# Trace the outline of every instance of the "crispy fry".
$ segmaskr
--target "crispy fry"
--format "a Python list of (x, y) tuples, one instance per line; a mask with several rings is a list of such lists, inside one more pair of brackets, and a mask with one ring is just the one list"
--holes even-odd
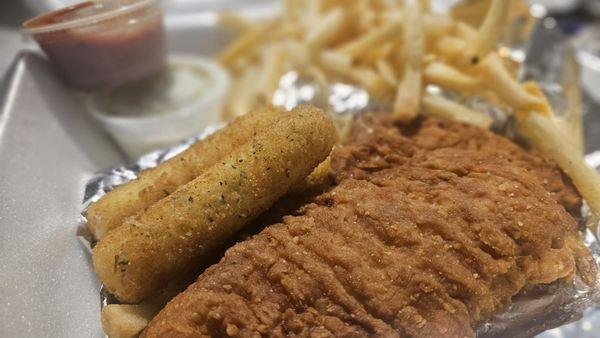
[(479, 80), (476, 78), (465, 74), (457, 69), (442, 62), (431, 62), (425, 69), (423, 74), (426, 83), (434, 84), (447, 89), (465, 93), (473, 92), (480, 84)]
[(282, 41), (281, 47), (285, 50), (286, 56), (286, 61), (289, 62), (291, 67), (297, 69), (304, 69), (311, 65), (311, 57), (309, 48), (304, 42), (300, 42), (292, 40)]
[(420, 4), (421, 7), (423, 11), (427, 13), (432, 11), (431, 10), (430, 1), (428, 0), (419, 0)]
[(133, 338), (138, 337), (151, 320), (160, 310), (160, 308), (155, 311), (144, 306), (140, 305), (116, 304), (110, 304), (102, 309), (101, 314), (102, 327), (107, 336), (111, 338)]
[(232, 93), (229, 97), (227, 108), (230, 115), (230, 118), (244, 115), (253, 110), (254, 107), (257, 103), (257, 99), (259, 88), (257, 87), (256, 80), (259, 76), (260, 72), (258, 67), (249, 67), (236, 82), (232, 85)]
[(258, 79), (260, 84), (258, 88), (259, 92), (258, 91), (259, 97), (263, 103), (271, 104), (273, 94), (279, 86), (279, 81), (284, 72), (284, 64), (286, 57), (286, 53), (283, 47), (279, 45), (277, 45), (265, 50), (264, 60), (263, 62), (265, 66), (263, 67)]
[(379, 28), (372, 29), (363, 35), (345, 44), (337, 49), (337, 52), (346, 54), (354, 58), (368, 50), (386, 41), (391, 37), (399, 35), (402, 29), (402, 21), (398, 18)]
[(478, 126), (482, 128), (489, 128), (493, 122), (492, 118), (484, 113), (470, 109), (463, 105), (452, 100), (444, 98), (443, 96), (429, 93), (425, 93), (422, 99), (423, 111), (425, 115), (455, 120)]
[(383, 59), (380, 59), (376, 61), (376, 66), (380, 76), (391, 86), (395, 87), (397, 86), (399, 81), (397, 77), (393, 68), (390, 63)]
[(322, 20), (318, 21), (314, 26), (310, 27), (310, 29), (306, 34), (305, 39), (306, 43), (313, 52), (329, 43), (333, 40), (335, 40), (338, 34), (343, 30), (345, 18), (344, 11), (340, 8), (334, 8), (325, 14)]
[(435, 47), (436, 52), (443, 58), (447, 60), (453, 60), (458, 58), (463, 52), (466, 47), (467, 43), (464, 39), (459, 38), (450, 36), (443, 36), (436, 42)]
[(188, 183), (182, 186), (172, 194), (149, 207), (146, 211), (129, 220), (102, 239), (93, 249), (93, 261), (95, 269), (107, 289), (121, 301), (134, 303), (145, 299), (167, 282), (197, 264), (218, 245), (237, 231), (249, 220), (268, 208), (271, 204), (306, 177), (322, 161), (327, 157), (336, 139), (335, 127), (322, 111), (310, 106), (301, 106), (280, 117), (272, 127), (266, 128), (253, 139)]
[(541, 100), (527, 92), (524, 88), (516, 79), (511, 76), (503, 65), (501, 60), (496, 53), (490, 53), (481, 63), (478, 68), (483, 82), (487, 87), (493, 91), (507, 104), (515, 110), (526, 110), (531, 107), (541, 104)]
[(319, 87), (317, 94), (317, 106), (326, 106), (328, 100), (329, 86), (329, 82), (326, 75), (324, 73), (319, 67), (313, 66), (309, 66), (306, 72), (307, 75), (314, 79)]
[(397, 118), (404, 122), (409, 122), (419, 113), (422, 81), (421, 69), (425, 46), (424, 44), (423, 21), (422, 9), (418, 1), (410, 0), (407, 3), (406, 17), (404, 21), (404, 57), (406, 61), (402, 79), (397, 89), (394, 105), (394, 113)]
[(440, 15), (428, 14), (424, 16), (424, 27), (426, 35), (427, 40), (430, 41), (438, 39), (442, 37), (450, 35), (454, 28), (455, 23), (450, 16), (446, 15)]
[(466, 41), (472, 41), (476, 38), (477, 34), (477, 30), (471, 26), (463, 22), (460, 22), (460, 21), (456, 23), (456, 27), (455, 28), (457, 37)]
[(248, 19), (233, 12), (222, 12), (219, 17), (219, 22), (224, 25), (230, 28), (235, 32), (239, 34), (249, 31), (254, 25)]
[(258, 43), (266, 33), (275, 26), (275, 21), (270, 21), (257, 24), (257, 25), (239, 37), (235, 40), (217, 56), (218, 60), (226, 67), (231, 67), (238, 58), (242, 55), (247, 54), (249, 50), (256, 48), (260, 44)]
[[(541, 102), (530, 111), (517, 111), (517, 121), (520, 133), (528, 137), (532, 144), (548, 157), (554, 160), (571, 179), (581, 194), (587, 201), (595, 216), (600, 216), (600, 174), (588, 165), (578, 147), (577, 142), (569, 132), (561, 128), (557, 122), (551, 107), (537, 83), (530, 81), (523, 85), (528, 93), (538, 98)], [(592, 223), (594, 233), (597, 223)]]
[(491, 0), (483, 0), (479, 1), (461, 1), (452, 7), (451, 14), (453, 18), (459, 21), (465, 22), (470, 25), (474, 27), (480, 26), (483, 21), (488, 10), (491, 4)]
[(195, 278), (196, 274), (193, 274), (194, 278), (190, 276), (181, 276), (184, 278), (179, 278), (168, 284), (167, 287), (159, 291), (149, 299), (137, 304), (110, 304), (104, 307), (101, 312), (101, 318), (103, 330), (109, 338), (137, 338), (145, 328), (152, 318), (154, 318), (166, 304), (178, 294), (182, 292), (190, 283)]
[(578, 190), (585, 199), (596, 216), (600, 215), (600, 176), (596, 170), (587, 165), (582, 153), (578, 151), (574, 143), (569, 136), (565, 133), (553, 122), (551, 117), (534, 112), (517, 114), (517, 119), (519, 131), (529, 139), (534, 145), (538, 149), (546, 156), (554, 160), (571, 179)]
[(379, 47), (375, 47), (369, 50), (358, 56), (355, 60), (358, 63), (364, 65), (373, 65), (379, 60), (384, 59), (388, 59), (391, 55), (394, 48), (396, 47), (394, 43), (390, 42), (382, 44)]
[(338, 52), (330, 51), (325, 51), (321, 53), (319, 60), (321, 64), (324, 68), (328, 70), (339, 74), (340, 75), (348, 74), (352, 69), (352, 58), (346, 54)]
[(477, 33), (470, 41), (468, 48), (465, 62), (471, 63), (475, 60), (481, 60), (497, 46), (501, 35), (506, 24), (508, 17), (510, 8), (511, 0), (493, 0), (491, 5), (487, 12), (484, 20)]
[(115, 188), (89, 207), (86, 212), (87, 226), (97, 239), (101, 239), (108, 231), (121, 225), (125, 218), (136, 214), (173, 192), (182, 185), (190, 181), (238, 147), (248, 142), (257, 130), (261, 130), (272, 125), (281, 114), (281, 110), (270, 108), (263, 108), (236, 120), (229, 125), (203, 140), (196, 143), (180, 154), (156, 167), (142, 171), (138, 178)]
[(354, 81), (362, 86), (370, 92), (374, 97), (379, 98), (385, 97), (388, 92), (393, 89), (391, 85), (390, 87), (385, 80), (374, 70), (370, 68), (364, 67), (354, 67), (347, 75)]

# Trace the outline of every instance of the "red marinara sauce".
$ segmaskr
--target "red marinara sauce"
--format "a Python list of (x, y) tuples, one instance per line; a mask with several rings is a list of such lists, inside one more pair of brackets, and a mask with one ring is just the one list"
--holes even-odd
[(162, 10), (156, 0), (101, 0), (99, 1), (89, 1), (48, 13), (26, 21), (22, 27), (24, 31), (31, 34), (56, 68), (59, 74), (73, 87), (84, 90), (98, 90), (112, 88), (146, 78), (159, 73), (165, 66), (166, 52)]

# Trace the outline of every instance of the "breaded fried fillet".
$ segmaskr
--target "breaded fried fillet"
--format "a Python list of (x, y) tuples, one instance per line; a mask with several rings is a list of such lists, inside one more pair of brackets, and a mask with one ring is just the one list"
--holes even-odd
[(336, 139), (336, 132), (333, 124), (322, 111), (311, 106), (300, 106), (283, 115), (270, 127), (261, 131), (246, 144), (238, 148), (221, 161), (135, 217), (127, 220), (123, 225), (109, 232), (93, 249), (93, 265), (105, 287), (121, 301), (134, 303), (145, 299), (168, 282), (190, 269), (236, 232), (247, 222), (269, 207), (294, 186), (298, 184), (321, 162), (328, 156)]
[(339, 184), (302, 209), (299, 215), (286, 217), (283, 222), (268, 227), (256, 236), (229, 249), (221, 262), (208, 269), (185, 291), (172, 300), (147, 327), (143, 337), (262, 336), (345, 337), (383, 336), (388, 337), (474, 337), (474, 327), (509, 304), (512, 296), (527, 287), (562, 280), (569, 281), (577, 271), (590, 283), (594, 278), (594, 266), (579, 237), (577, 223), (559, 202), (580, 203), (566, 198), (574, 194), (568, 183), (555, 182), (557, 190), (552, 193), (545, 181), (560, 180), (550, 163), (489, 132), (457, 123), (432, 120), (401, 130), (383, 116), (373, 116), (356, 129), (349, 144), (333, 152), (332, 167)]
[(385, 114), (365, 114), (354, 124), (347, 146), (340, 148), (331, 164), (337, 181), (347, 177), (361, 178), (373, 172), (404, 163), (408, 158), (424, 152), (447, 148), (479, 151), (481, 155), (491, 159), (502, 159), (531, 173), (546, 190), (571, 213), (578, 213), (581, 206), (581, 198), (571, 181), (560, 169), (556, 163), (538, 156), (535, 152), (525, 151), (518, 145), (503, 137), (498, 136), (489, 131), (476, 127), (448, 120), (429, 119), (406, 126), (396, 125), (393, 118)]

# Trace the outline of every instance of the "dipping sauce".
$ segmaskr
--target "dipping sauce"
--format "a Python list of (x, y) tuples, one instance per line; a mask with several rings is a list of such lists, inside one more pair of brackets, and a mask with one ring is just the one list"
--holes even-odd
[(116, 90), (103, 93), (96, 96), (97, 108), (107, 115), (115, 117), (119, 116), (126, 117), (146, 117), (171, 113), (192, 105), (208, 93), (210, 94), (217, 81), (213, 75), (207, 69), (185, 62), (175, 58), (169, 62), (168, 71), (162, 72), (158, 75), (147, 80), (121, 87)]
[(102, 0), (100, 1), (90, 1), (52, 12), (29, 20), (23, 24), (23, 30), (31, 34), (46, 54), (60, 74), (70, 85), (78, 89), (87, 90), (109, 89), (150, 77), (164, 70), (166, 57), (165, 39), (162, 12), (156, 0)]
[(128, 156), (132, 159), (150, 151), (174, 145), (184, 139), (196, 135), (208, 126), (220, 121), (222, 104), (229, 87), (229, 76), (225, 69), (214, 60), (195, 56), (178, 55), (169, 57), (165, 71), (148, 79), (110, 90), (94, 93), (86, 99), (86, 107), (91, 114), (117, 142)]

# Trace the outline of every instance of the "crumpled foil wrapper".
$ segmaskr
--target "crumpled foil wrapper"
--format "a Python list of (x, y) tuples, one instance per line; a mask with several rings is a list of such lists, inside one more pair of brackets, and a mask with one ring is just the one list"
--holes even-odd
[[(531, 337), (541, 333), (540, 337), (547, 338), (596, 337), (600, 328), (600, 272), (594, 286), (587, 286), (577, 275), (572, 282), (543, 285), (514, 296), (512, 304), (502, 312), (476, 328), (477, 337)], [(304, 77), (298, 72), (290, 71), (281, 78), (279, 88), (274, 95), (272, 103), (291, 109), (300, 103), (311, 103), (324, 108), (338, 125), (342, 125), (355, 115), (368, 110), (390, 110), (388, 105), (372, 101), (366, 91), (356, 86), (343, 83), (335, 83), (326, 88), (321, 88), (317, 81)], [(212, 125), (198, 135), (170, 148), (152, 152), (140, 158), (133, 164), (98, 173), (86, 185), (82, 211), (116, 186), (135, 178), (140, 171), (157, 165), (184, 150), (190, 145), (219, 129), (223, 125)], [(560, 81), (563, 70), (552, 68), (555, 78), (549, 78), (547, 60), (554, 65), (560, 56), (554, 49), (552, 57), (545, 56), (536, 62), (529, 58), (524, 62), (523, 78), (531, 78), (542, 71), (546, 73), (541, 82), (551, 102), (561, 111), (569, 104), (565, 100)], [(484, 111), (494, 118), (494, 129), (503, 131), (508, 138), (514, 136), (504, 113), (496, 107), (490, 106), (475, 98), (462, 102), (476, 109)], [(600, 243), (594, 235), (585, 226), (586, 221), (585, 217), (581, 221), (581, 237), (592, 254), (600, 271)], [(78, 233), (84, 244), (90, 251), (94, 244), (93, 238), (85, 227), (85, 219), (82, 215)], [(101, 306), (117, 302), (114, 298), (104, 290), (100, 290)], [(600, 151), (587, 156), (589, 163), (600, 171)], [(456, 99), (455, 93), (445, 93), (435, 86), (427, 89)], [(580, 319), (587, 308), (586, 317), (570, 325), (564, 325)], [(582, 215), (590, 215), (584, 205)], [(565, 52), (563, 47), (560, 52)]]

